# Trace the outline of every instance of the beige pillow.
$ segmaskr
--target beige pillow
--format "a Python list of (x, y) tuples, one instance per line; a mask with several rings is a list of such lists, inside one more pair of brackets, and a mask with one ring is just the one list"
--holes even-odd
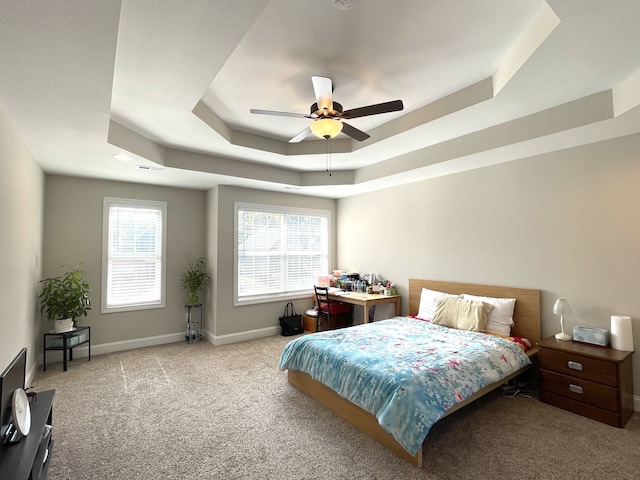
[(485, 328), (487, 324), (489, 314), (494, 307), (487, 303), (480, 301), (468, 300), (461, 297), (442, 297), (437, 300), (434, 316), (432, 323), (457, 329), (482, 332)]

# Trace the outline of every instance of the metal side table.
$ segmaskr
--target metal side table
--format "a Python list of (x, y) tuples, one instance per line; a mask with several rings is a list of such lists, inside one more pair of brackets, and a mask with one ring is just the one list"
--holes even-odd
[(194, 343), (200, 341), (202, 334), (202, 304), (198, 303), (194, 304), (185, 304), (186, 320), (186, 332), (185, 337), (186, 343)]
[[(47, 351), (53, 351), (55, 350), (62, 351), (63, 357), (63, 371), (67, 372), (68, 366), (68, 360), (73, 361), (73, 349), (84, 344), (88, 344), (88, 361), (91, 361), (91, 332), (89, 326), (80, 326), (70, 331), (57, 333), (52, 331), (44, 334), (43, 343), (43, 371), (46, 371), (46, 357)], [(53, 338), (53, 342), (48, 342), (49, 337)], [(67, 350), (69, 353), (67, 361)]]

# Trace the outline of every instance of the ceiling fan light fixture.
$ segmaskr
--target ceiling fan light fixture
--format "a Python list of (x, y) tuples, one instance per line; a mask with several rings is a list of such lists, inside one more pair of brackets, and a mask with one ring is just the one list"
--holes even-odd
[(310, 114), (315, 115), (321, 117), (326, 117), (339, 116), (343, 113), (343, 108), (341, 104), (337, 102), (333, 101), (328, 103), (331, 108), (327, 107), (319, 108), (318, 103), (314, 103), (310, 108)]
[(329, 118), (319, 119), (311, 123), (310, 128), (311, 130), (317, 137), (326, 139), (335, 137), (337, 135), (342, 131), (342, 123), (337, 120)]

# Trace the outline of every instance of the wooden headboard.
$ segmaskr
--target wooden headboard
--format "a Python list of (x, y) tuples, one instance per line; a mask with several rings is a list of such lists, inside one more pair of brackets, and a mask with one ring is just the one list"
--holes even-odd
[(452, 294), (460, 294), (465, 293), (473, 295), (503, 298), (516, 298), (514, 317), (514, 326), (511, 332), (512, 336), (524, 337), (530, 340), (534, 346), (541, 340), (540, 295), (540, 290), (496, 286), (462, 283), (415, 279), (409, 279), (409, 313), (414, 316), (418, 312), (422, 288), (434, 290)]

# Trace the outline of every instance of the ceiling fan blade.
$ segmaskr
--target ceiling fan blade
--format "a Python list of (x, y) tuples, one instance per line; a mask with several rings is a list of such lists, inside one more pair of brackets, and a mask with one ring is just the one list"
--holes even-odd
[(342, 133), (343, 133), (353, 138), (358, 141), (363, 141), (371, 137), (370, 135), (344, 122), (340, 122), (342, 123)]
[(312, 119), (317, 117), (307, 114), (294, 113), (288, 112), (284, 112), (267, 110), (255, 109), (251, 109), (249, 113), (257, 114), (270, 115), (290, 117), (301, 118), (310, 118)]
[(312, 128), (308, 127), (306, 129), (301, 132), (291, 139), (290, 138), (289, 143), (298, 143), (304, 139), (312, 133), (311, 129)]
[(349, 119), (397, 111), (403, 110), (403, 102), (399, 99), (394, 101), (386, 102), (378, 104), (347, 110), (342, 113), (341, 117)]
[(332, 92), (333, 92), (331, 79), (326, 77), (312, 76), (312, 81), (318, 107), (321, 112), (325, 107), (330, 113), (333, 109), (333, 105)]

